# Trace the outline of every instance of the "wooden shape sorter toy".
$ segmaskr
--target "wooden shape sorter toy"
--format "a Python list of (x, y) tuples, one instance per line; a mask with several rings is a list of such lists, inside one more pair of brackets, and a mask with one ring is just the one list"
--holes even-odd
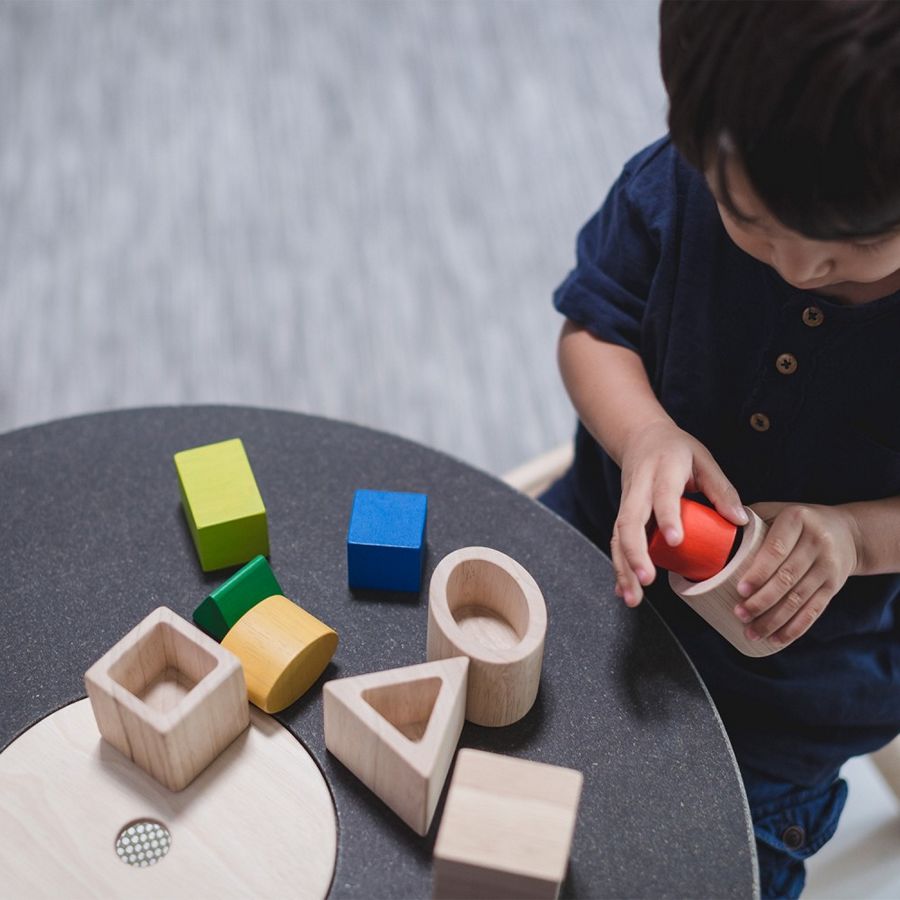
[(98, 727), (104, 739), (170, 790), (179, 791), (187, 785), (249, 725), (249, 710), (243, 672), (237, 658), (169, 609), (162, 606), (149, 615), (88, 669), (83, 678)]
[(267, 713), (279, 712), (299, 699), (320, 676), (331, 659), (338, 644), (338, 633), (283, 595), (273, 595), (252, 606), (224, 636), (221, 645), (239, 658), (243, 669), (250, 701)]
[(101, 897), (122, 900), (245, 900), (249, 898), (290, 898), (294, 900), (322, 900), (328, 895), (334, 876), (337, 841), (336, 814), (329, 788), (316, 762), (300, 741), (275, 719), (249, 707), (251, 725), (216, 758), (203, 773), (177, 794), (167, 789), (98, 737), (89, 701), (80, 699), (48, 715), (9, 744), (0, 755), (0, 864), (3, 900), (96, 900)]
[(429, 829), (463, 725), (468, 659), (460, 657), (330, 681), (324, 687), (324, 728), (326, 747), (418, 834), (425, 835)]
[(413, 592), (420, 590), (426, 535), (427, 495), (416, 493), (356, 490), (347, 537), (348, 580), (350, 588)]
[(434, 898), (492, 898), (498, 900), (505, 898), (556, 898), (565, 879), (584, 776), (576, 770), (470, 749), (461, 749), (458, 755), (434, 849)]
[(266, 512), (242, 441), (236, 438), (179, 452), (174, 455), (184, 511), (203, 570), (208, 571), (244, 563), (258, 555), (269, 555), (269, 545)]
[(436, 567), (430, 583), (427, 634), (427, 659), (434, 660), (463, 655), (470, 659), (467, 694), (466, 718), (475, 724), (495, 727), (509, 725), (526, 715), (534, 703), (539, 687), (547, 622), (546, 606), (538, 585), (527, 571), (513, 559), (498, 551), (483, 547), (468, 547), (450, 553)]
[[(722, 535), (714, 541), (718, 548), (711, 554), (707, 551), (711, 542), (699, 540), (691, 533), (694, 528), (705, 530), (710, 517), (723, 518), (711, 509), (700, 519), (692, 513), (683, 518), (684, 538), (681, 546), (669, 549), (681, 552), (668, 555), (664, 560), (652, 550), (655, 537), (651, 536), (651, 559), (665, 569), (667, 563), (679, 568), (669, 572), (669, 583), (672, 590), (711, 626), (740, 652), (747, 656), (760, 657), (771, 655), (781, 649), (764, 638), (752, 642), (744, 634), (745, 624), (740, 621), (733, 610), (745, 599), (738, 594), (737, 587), (764, 540), (768, 527), (754, 511), (745, 507), (749, 521), (738, 534), (739, 544), (729, 560), (727, 550), (723, 552), (729, 530), (737, 528), (723, 519), (725, 526), (717, 526)], [(685, 571), (694, 574), (708, 572), (711, 555), (719, 560), (720, 566), (700, 581), (685, 576)], [(688, 504), (706, 509), (693, 501), (682, 500), (682, 510)], [(707, 557), (698, 567), (695, 556)]]
[(207, 596), (193, 613), (193, 622), (217, 641), (221, 641), (227, 633), (250, 608), (270, 596), (284, 594), (265, 556), (257, 556)]

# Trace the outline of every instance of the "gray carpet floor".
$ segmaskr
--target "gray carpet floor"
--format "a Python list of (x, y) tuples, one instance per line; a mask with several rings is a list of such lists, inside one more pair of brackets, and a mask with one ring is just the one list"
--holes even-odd
[(243, 0), (10, 2), (0, 2), (0, 431), (81, 412), (141, 405), (216, 402), (272, 406), (336, 417), (403, 434), (498, 474), (569, 436), (575, 419), (556, 373), (555, 341), (560, 322), (550, 293), (572, 264), (575, 232), (597, 206), (626, 158), (664, 131), (665, 100), (657, 68), (657, 3), (502, 0), (278, 2)]

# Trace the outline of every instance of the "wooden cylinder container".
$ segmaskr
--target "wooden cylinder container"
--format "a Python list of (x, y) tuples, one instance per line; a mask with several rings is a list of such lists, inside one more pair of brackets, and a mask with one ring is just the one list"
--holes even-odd
[(495, 727), (508, 725), (521, 719), (532, 707), (538, 692), (547, 622), (546, 607), (541, 592), (531, 575), (514, 560), (499, 551), (482, 547), (469, 547), (452, 552), (439, 563), (431, 578), (427, 635), (427, 657), (429, 661), (464, 655), (470, 659), (467, 691), (466, 718), (476, 724)]
[(737, 586), (764, 540), (768, 527), (759, 516), (750, 509), (744, 507), (750, 521), (743, 528), (741, 542), (735, 554), (725, 567), (711, 578), (697, 582), (691, 581), (676, 573), (670, 571), (669, 584), (673, 591), (710, 625), (744, 655), (758, 657), (770, 655), (781, 649), (765, 639), (750, 641), (743, 634), (745, 626), (735, 615), (734, 609), (744, 599), (737, 593)]

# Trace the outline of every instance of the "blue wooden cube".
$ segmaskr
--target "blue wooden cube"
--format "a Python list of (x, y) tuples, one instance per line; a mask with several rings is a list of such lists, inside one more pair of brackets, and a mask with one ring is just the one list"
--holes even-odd
[(419, 590), (424, 559), (427, 505), (427, 496), (420, 493), (356, 490), (347, 537), (347, 550), (349, 586), (355, 588), (415, 592)]

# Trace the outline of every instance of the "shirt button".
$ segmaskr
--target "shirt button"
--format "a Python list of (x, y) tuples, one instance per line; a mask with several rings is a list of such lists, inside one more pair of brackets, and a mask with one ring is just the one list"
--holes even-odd
[(750, 424), (752, 428), (758, 432), (764, 432), (770, 429), (770, 420), (768, 416), (763, 413), (757, 412), (750, 417)]
[(785, 829), (782, 835), (782, 840), (786, 847), (791, 850), (798, 850), (805, 844), (805, 831), (801, 826), (791, 825)]
[(781, 353), (776, 360), (776, 369), (782, 374), (789, 375), (794, 373), (798, 367), (798, 363), (796, 357), (789, 353)]
[(802, 320), (805, 325), (814, 328), (820, 326), (824, 321), (824, 314), (821, 309), (815, 306), (811, 306), (804, 309), (802, 315)]

